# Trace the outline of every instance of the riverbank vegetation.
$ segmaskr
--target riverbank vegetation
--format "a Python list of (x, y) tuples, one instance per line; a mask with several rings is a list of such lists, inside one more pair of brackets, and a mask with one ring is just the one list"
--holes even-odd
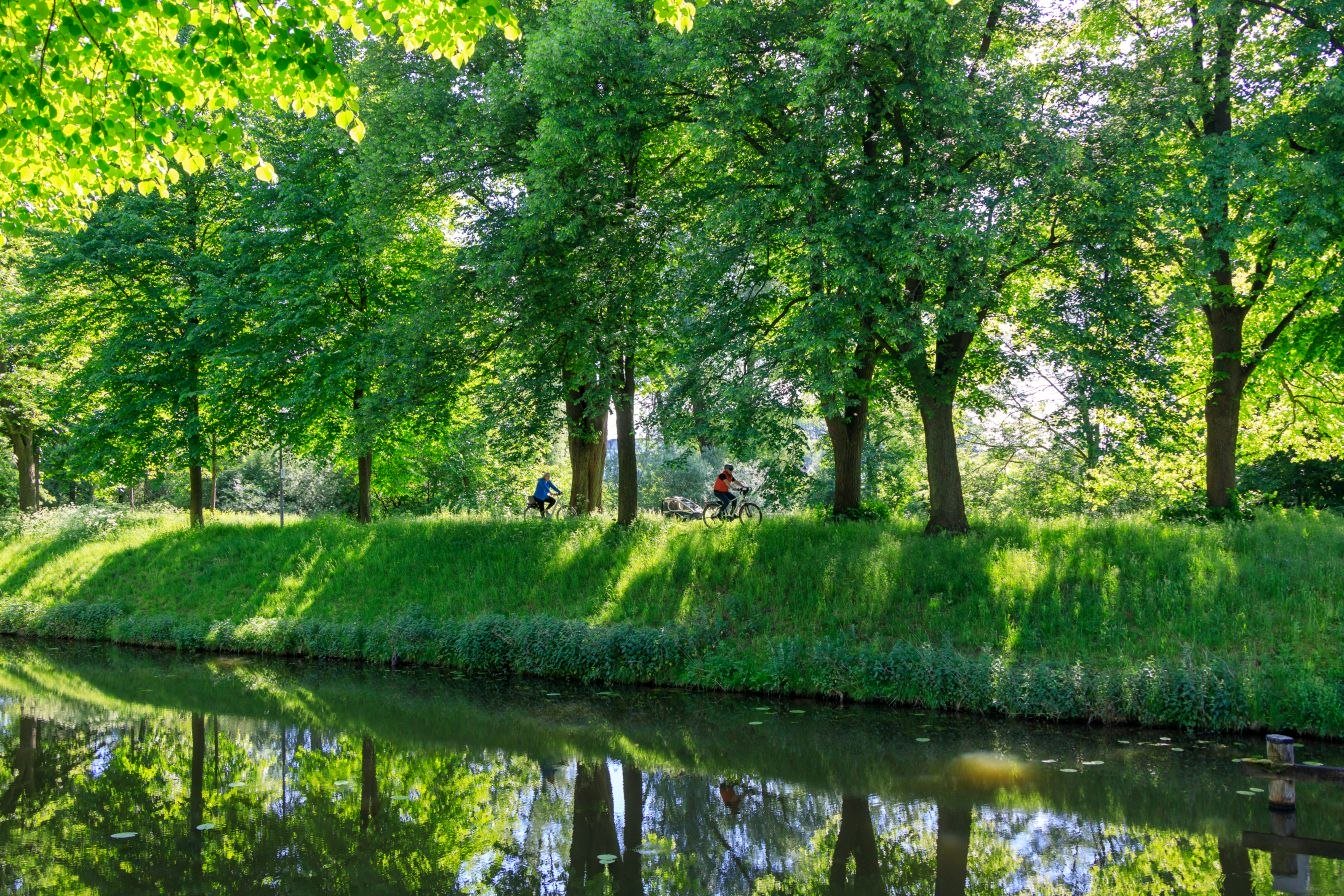
[(716, 530), (644, 519), (629, 530), (599, 519), (547, 523), (490, 517), (395, 519), (362, 526), (331, 516), (278, 526), (270, 519), (232, 515), (196, 531), (174, 516), (141, 513), (58, 523), (0, 541), (0, 631), (178, 647), (437, 664), (466, 671), (865, 699), (1036, 717), (1129, 721), (1212, 729), (1271, 727), (1344, 736), (1344, 665), (1338, 583), (1344, 575), (1344, 521), (1316, 512), (1268, 512), (1251, 522), (1205, 525), (1136, 519), (984, 520), (965, 538), (926, 538), (918, 522), (834, 524), (798, 516), (769, 519), (761, 527)]

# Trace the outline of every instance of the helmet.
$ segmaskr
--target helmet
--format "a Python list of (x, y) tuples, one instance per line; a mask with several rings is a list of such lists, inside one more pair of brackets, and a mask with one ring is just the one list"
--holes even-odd
[(734, 466), (731, 464), (725, 464), (725, 469), (730, 472), (734, 470)]

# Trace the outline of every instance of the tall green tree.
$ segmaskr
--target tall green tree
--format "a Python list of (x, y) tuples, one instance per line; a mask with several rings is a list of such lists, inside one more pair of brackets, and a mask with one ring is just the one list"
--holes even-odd
[(1061, 126), (1068, 108), (1056, 96), (1063, 69), (1035, 43), (1061, 28), (1032, 5), (991, 0), (948, 5), (885, 3), (860, 8), (846, 3), (792, 4), (741, 17), (719, 81), (727, 86), (708, 104), (721, 140), (716, 168), (728, 174), (721, 192), (732, 195), (730, 228), (752, 246), (750, 264), (770, 286), (749, 291), (762, 340), (790, 362), (821, 404), (835, 459), (834, 514), (853, 514), (861, 498), (862, 455), (870, 403), (892, 376), (914, 395), (923, 423), (930, 501), (929, 532), (967, 529), (957, 452), (955, 408), (958, 393), (986, 362), (971, 349), (989, 317), (1007, 312), (1009, 285), (1067, 240), (1062, 196), (1072, 159)]
[[(221, 341), (216, 285), (220, 275), (220, 230), (236, 205), (236, 185), (218, 170), (180, 177), (179, 188), (171, 199), (122, 193), (108, 201), (85, 229), (67, 240), (53, 267), (75, 290), (62, 309), (90, 339), (90, 357), (71, 382), (75, 410), (69, 449), (85, 472), (102, 471), (134, 481), (152, 469), (187, 468), (190, 522), (195, 527), (204, 524), (203, 469), (208, 458), (211, 414), (207, 407), (218, 394), (216, 355)], [(227, 408), (227, 397), (215, 405)]]
[(1135, 134), (1146, 138), (1161, 203), (1151, 248), (1165, 254), (1174, 269), (1164, 285), (1172, 302), (1201, 318), (1207, 356), (1203, 406), (1205, 497), (1209, 509), (1222, 512), (1235, 504), (1238, 447), (1248, 383), (1279, 343), (1304, 321), (1326, 309), (1341, 262), (1337, 180), (1339, 145), (1321, 137), (1338, 130), (1341, 84), (1338, 61), (1344, 47), (1338, 23), (1344, 19), (1344, 6), (1335, 0), (1282, 4), (1245, 0), (1200, 0), (1191, 3), (1091, 4), (1092, 33), (1109, 39), (1101, 45), (1116, 74), (1108, 94), (1108, 112), (1128, 119)]

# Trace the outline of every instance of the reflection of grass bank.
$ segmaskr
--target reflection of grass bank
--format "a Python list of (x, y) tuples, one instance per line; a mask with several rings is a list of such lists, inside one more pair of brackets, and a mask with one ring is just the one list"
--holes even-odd
[(1344, 522), (1333, 516), (1285, 513), (1248, 524), (1203, 527), (1135, 520), (990, 523), (965, 539), (926, 539), (911, 526), (771, 520), (757, 530), (710, 532), (697, 525), (643, 526), (629, 534), (597, 522), (558, 524), (452, 519), (396, 520), (362, 528), (337, 520), (308, 520), (286, 527), (237, 519), (191, 533), (173, 519), (141, 519), (101, 536), (64, 539), (57, 535), (0, 541), (0, 631), (218, 649), (431, 662), (466, 669), (751, 690), (830, 694), (1037, 716), (1129, 720), (1223, 728), (1270, 725), (1344, 736), (1344, 608)]

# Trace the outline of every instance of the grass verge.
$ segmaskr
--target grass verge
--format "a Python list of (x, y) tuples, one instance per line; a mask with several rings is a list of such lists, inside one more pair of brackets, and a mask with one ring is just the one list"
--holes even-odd
[(94, 527), (53, 527), (0, 540), (0, 632), (184, 648), (434, 664), (465, 671), (839, 697), (1031, 717), (1170, 725), (1216, 730), (1275, 728), (1344, 738), (1344, 519), (1325, 514), (1285, 513), (1211, 527), (1140, 520), (990, 521), (966, 539), (927, 538), (903, 524), (829, 524), (797, 518), (772, 519), (756, 530), (648, 523), (626, 532), (596, 520), (565, 523), (447, 518), (387, 521), (363, 528), (337, 519), (304, 520), (279, 530), (271, 521), (227, 517), (193, 533), (175, 517), (129, 516)]

